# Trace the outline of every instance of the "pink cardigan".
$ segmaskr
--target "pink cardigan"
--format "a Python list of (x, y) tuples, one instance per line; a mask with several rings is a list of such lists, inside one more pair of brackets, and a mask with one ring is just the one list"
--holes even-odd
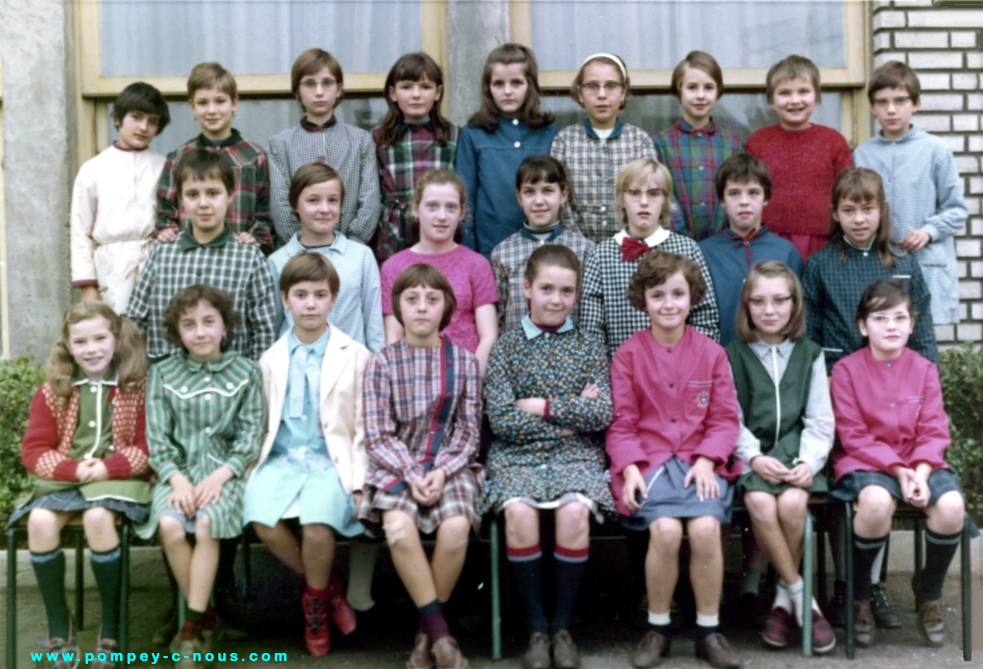
[(848, 473), (858, 470), (887, 472), (896, 463), (912, 468), (917, 462), (927, 462), (935, 469), (947, 466), (942, 457), (950, 442), (948, 422), (943, 406), (940, 382), (936, 365), (906, 347), (899, 358), (889, 361), (875, 360), (868, 346), (842, 359), (833, 368), (831, 390), (839, 444), (832, 454), (835, 478), (839, 479)]
[(607, 432), (606, 449), (611, 459), (611, 485), (619, 513), (631, 515), (621, 501), (625, 467), (635, 463), (644, 477), (674, 456), (692, 465), (700, 455), (710, 458), (717, 463), (715, 472), (730, 481), (734, 481), (741, 472), (741, 462), (730, 459), (739, 435), (740, 425), (735, 391), (726, 353), (718, 344), (687, 326), (682, 340), (674, 347), (665, 347), (657, 343), (648, 328), (633, 335), (615, 352), (611, 367), (611, 379), (614, 403), (614, 419)]

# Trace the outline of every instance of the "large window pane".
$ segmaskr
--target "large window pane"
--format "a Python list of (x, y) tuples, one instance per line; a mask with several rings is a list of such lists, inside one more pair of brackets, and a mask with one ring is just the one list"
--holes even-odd
[(218, 61), (235, 74), (271, 74), (288, 73), (296, 56), (305, 49), (316, 46), (326, 49), (338, 58), (344, 71), (356, 73), (387, 72), (399, 55), (421, 49), (420, 0), (358, 0), (323, 2), (307, 0), (141, 0), (101, 0), (100, 7), (102, 76), (186, 75), (196, 63), (212, 60)]
[[(738, 135), (746, 141), (750, 134), (761, 128), (779, 121), (767, 103), (764, 94), (748, 94), (726, 93), (715, 107), (714, 119), (722, 128)], [(664, 94), (632, 95), (620, 117), (623, 121), (640, 127), (652, 136), (671, 126), (681, 115), (680, 105), (674, 97)], [(586, 116), (584, 110), (567, 96), (549, 95), (543, 97), (543, 107), (556, 115), (556, 125), (560, 128), (583, 121)], [(812, 118), (813, 122), (839, 129), (841, 125), (840, 95), (836, 93), (823, 93), (821, 105), (817, 106)]]
[[(298, 123), (303, 114), (299, 103), (292, 99), (266, 100), (253, 100), (241, 100), (233, 124), (245, 137), (267, 148), (271, 136), (282, 130)], [(187, 102), (170, 102), (169, 106), (171, 122), (161, 135), (152, 141), (151, 148), (164, 155), (186, 141), (200, 134), (200, 125), (194, 120)], [(369, 130), (380, 122), (388, 109), (383, 97), (354, 99), (346, 97), (337, 109), (336, 114), (341, 121)], [(108, 136), (111, 140), (116, 138), (117, 134), (112, 122), (112, 108), (110, 104), (108, 115)]]
[(672, 69), (690, 50), (699, 49), (712, 53), (723, 68), (766, 68), (793, 52), (811, 58), (819, 67), (838, 68), (845, 66), (845, 41), (844, 2), (840, 0), (781, 2), (755, 0), (699, 1), (661, 0), (531, 0), (533, 47), (542, 70), (576, 70), (584, 58), (596, 52), (615, 52), (624, 59), (630, 69)]

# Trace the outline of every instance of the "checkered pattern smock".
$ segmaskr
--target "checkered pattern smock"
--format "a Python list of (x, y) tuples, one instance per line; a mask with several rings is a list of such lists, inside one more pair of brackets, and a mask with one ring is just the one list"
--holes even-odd
[[(422, 462), (441, 390), (440, 359), (444, 338), (441, 345), (431, 349), (411, 347), (404, 339), (393, 343), (374, 356), (366, 369), (363, 386), (363, 405), (365, 425), (365, 445), (370, 458), (363, 502), (359, 510), (359, 518), (373, 524), (380, 522), (379, 508), (397, 508), (390, 505), (379, 507), (374, 504), (376, 497), (409, 498), (408, 490), (393, 495), (383, 492), (390, 486), (423, 474)], [(455, 383), (449, 421), (433, 465), (446, 471), (445, 497), (449, 487), (472, 498), (471, 508), (467, 514), (476, 530), (478, 518), (474, 507), (484, 474), (483, 468), (475, 462), (479, 449), (482, 391), (477, 362), (472, 353), (454, 344)], [(415, 501), (403, 499), (400, 509), (411, 512), (416, 508)], [(457, 478), (466, 479), (466, 486), (455, 484)], [(430, 531), (421, 524), (421, 531)]]
[(337, 121), (324, 129), (309, 131), (299, 124), (278, 133), (272, 137), (267, 151), (270, 167), (271, 195), (270, 210), (277, 237), (284, 241), (300, 230), (300, 224), (288, 201), (289, 188), (292, 177), (301, 166), (311, 163), (323, 163), (335, 169), (341, 177), (346, 191), (338, 230), (348, 237), (367, 245), (377, 229), (380, 218), (380, 185), (374, 144), (368, 131)]
[(422, 124), (404, 123), (404, 128), (398, 139), (390, 147), (383, 144), (381, 127), (374, 128), (371, 134), (375, 144), (382, 195), (382, 216), (375, 239), (374, 250), (379, 263), (413, 244), (410, 231), (413, 221), (411, 206), (414, 187), (418, 178), (431, 169), (444, 168), (453, 170), (459, 127), (451, 124), (449, 141), (442, 146), (436, 142), (432, 126), (429, 121)]
[[(581, 264), (581, 282), (587, 258), (595, 247), (594, 243), (575, 230), (560, 228), (560, 232), (554, 237), (542, 241), (522, 231), (515, 233), (502, 242), (492, 251), (491, 260), (499, 297), (497, 308), (499, 319), (499, 332), (503, 333), (519, 325), (522, 319), (529, 310), (523, 289), (526, 265), (530, 256), (534, 250), (545, 244), (557, 244), (571, 249), (577, 256)], [(576, 324), (579, 317), (578, 304), (570, 315)]]
[[(581, 304), (580, 327), (585, 332), (599, 334), (606, 342), (609, 357), (630, 337), (640, 330), (650, 327), (650, 318), (646, 313), (631, 306), (626, 296), (630, 279), (641, 263), (641, 259), (624, 263), (621, 259), (620, 234), (597, 245), (585, 266)], [(666, 240), (653, 249), (687, 257), (696, 262), (707, 285), (707, 293), (699, 304), (693, 307), (686, 323), (715, 341), (719, 341), (719, 317), (712, 280), (704, 257), (695, 241), (671, 231)]]
[(894, 268), (884, 267), (875, 250), (863, 251), (845, 243), (842, 248), (837, 244), (829, 245), (809, 258), (803, 274), (804, 301), (806, 308), (807, 337), (823, 347), (828, 374), (832, 373), (835, 363), (862, 347), (862, 339), (854, 318), (859, 301), (865, 289), (876, 280), (895, 278), (903, 279), (911, 296), (913, 306), (919, 315), (907, 346), (938, 365), (938, 354), (930, 305), (931, 297), (919, 265), (914, 256), (907, 254), (898, 257)]
[(244, 475), (258, 457), (266, 421), (266, 410), (260, 366), (234, 351), (227, 351), (217, 360), (206, 363), (195, 362), (185, 352), (175, 355), (151, 367), (147, 395), (147, 433), (151, 466), (161, 478), (155, 486), (150, 520), (137, 531), (143, 539), (153, 536), (173, 489), (169, 481), (177, 472), (182, 474), (195, 486), (224, 464), (232, 471), (233, 477), (223, 485), (219, 500), (203, 508), (210, 520), (212, 536), (216, 538), (234, 538), (242, 532), (242, 499), (245, 488)]
[(683, 119), (679, 119), (669, 128), (653, 137), (654, 144), (659, 160), (669, 168), (673, 179), (673, 191), (680, 208), (682, 227), (674, 227), (674, 231), (700, 241), (713, 235), (727, 226), (726, 213), (723, 206), (717, 200), (714, 180), (717, 169), (728, 157), (743, 152), (743, 142), (737, 135), (722, 130), (712, 121), (701, 129), (695, 128)]
[(589, 125), (589, 119), (562, 129), (553, 139), (549, 154), (565, 164), (572, 185), (573, 195), (571, 204), (563, 208), (561, 223), (569, 229), (576, 229), (597, 245), (616, 232), (621, 226), (616, 214), (615, 201), (615, 185), (618, 174), (632, 160), (644, 158), (658, 159), (650, 137), (638, 127), (619, 121), (612, 133), (606, 140), (600, 139)]
[(179, 350), (166, 341), (162, 315), (169, 302), (179, 290), (197, 283), (209, 285), (232, 294), (235, 299), (235, 307), (243, 322), (230, 339), (229, 346), (256, 361), (275, 340), (275, 300), (279, 298), (266, 260), (261, 252), (253, 246), (241, 244), (227, 231), (223, 241), (215, 240), (204, 246), (197, 243), (187, 229), (181, 232), (176, 242), (154, 246), (139, 276), (126, 314), (146, 336), (148, 357), (154, 358), (166, 356)]
[(269, 173), (267, 157), (262, 148), (254, 142), (243, 139), (238, 130), (233, 129), (230, 137), (214, 143), (201, 135), (168, 154), (157, 188), (157, 200), (156, 233), (169, 228), (177, 232), (185, 227), (186, 215), (179, 201), (179, 187), (176, 181), (177, 165), (183, 157), (197, 149), (217, 151), (231, 161), (235, 175), (235, 189), (225, 219), (233, 233), (249, 232), (258, 242), (266, 255), (273, 250), (272, 226), (269, 210)]

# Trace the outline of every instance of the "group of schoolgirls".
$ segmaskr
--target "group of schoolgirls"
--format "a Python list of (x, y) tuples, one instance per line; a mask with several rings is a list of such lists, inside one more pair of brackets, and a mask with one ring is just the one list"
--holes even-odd
[[(113, 106), (120, 140), (81, 170), (73, 202), (73, 281), (89, 300), (69, 311), (32, 410), (22, 458), (39, 482), (11, 521), (29, 514), (29, 544), (48, 615), (50, 649), (76, 647), (64, 592), (59, 530), (73, 513), (83, 513), (104, 606), (97, 653), (117, 648), (119, 555), (114, 515), (126, 514), (146, 537), (157, 533), (188, 608), (173, 645), (187, 667), (197, 651), (214, 647), (219, 622), (209, 600), (227, 541), (250, 522), (271, 552), (304, 578), (305, 643), (314, 656), (329, 652), (329, 623), (350, 634), (357, 618), (332, 567), (336, 536), (385, 535), (398, 572), (421, 616), (408, 667), (465, 667), (442, 611), (463, 568), (466, 540), (485, 510), (505, 513), (507, 551), (531, 628), (525, 667), (579, 667), (569, 622), (589, 553), (589, 521), (616, 508), (626, 528), (648, 533), (645, 563), (650, 629), (630, 658), (635, 667), (655, 666), (669, 650), (670, 608), (683, 529), (689, 537), (697, 619), (696, 654), (718, 667), (740, 664), (717, 625), (723, 571), (720, 525), (728, 523), (735, 484), (745, 496), (756, 539), (781, 578), (762, 637), (772, 646), (785, 646), (805, 606), (799, 569), (807, 492), (825, 489), (822, 469), (832, 444), (834, 412), (841, 445), (833, 454), (836, 497), (857, 500), (857, 639), (872, 641), (870, 568), (888, 533), (895, 500), (927, 508), (930, 547), (920, 584), (919, 629), (933, 646), (943, 643), (942, 581), (958, 541), (963, 505), (957, 479), (941, 458), (949, 438), (936, 368), (904, 344), (935, 360), (929, 292), (914, 253), (946, 239), (941, 223), (894, 244), (882, 180), (872, 169), (839, 169), (839, 150), (821, 174), (789, 191), (790, 164), (810, 149), (790, 146), (788, 135), (832, 146), (809, 118), (819, 95), (818, 71), (805, 59), (790, 56), (769, 71), (768, 97), (782, 124), (760, 131), (760, 162), (709, 118), (723, 85), (719, 66), (706, 53), (692, 52), (672, 75), (684, 118), (650, 144), (616, 117), (628, 94), (627, 67), (610, 53), (587, 58), (570, 90), (589, 118), (559, 134), (539, 108), (535, 60), (528, 48), (509, 44), (492, 51), (483, 74), (482, 108), (459, 134), (436, 111), (443, 88), (439, 68), (423, 53), (400, 58), (386, 82), (390, 113), (371, 138), (333, 117), (343, 90), (341, 67), (326, 51), (308, 49), (294, 64), (291, 87), (306, 111), (301, 125), (274, 136), (267, 155), (230, 128), (237, 102), (232, 76), (214, 64), (199, 65), (189, 81), (189, 102), (204, 132), (156, 169), (148, 144), (169, 119), (162, 97), (144, 83), (128, 87)], [(145, 261), (151, 231), (126, 236), (102, 220), (106, 198), (133, 205), (138, 180), (103, 189), (123, 168), (158, 186), (157, 241)], [(762, 207), (791, 202), (786, 224), (805, 219), (806, 191), (821, 197), (830, 243), (805, 265), (804, 292), (793, 269), (821, 243), (792, 230), (784, 248), (761, 223)], [(556, 602), (549, 620), (542, 601), (539, 514), (556, 511)], [(811, 633), (820, 652), (836, 645), (830, 625), (817, 609)], [(483, 385), (492, 438), (484, 469), (478, 462)], [(428, 562), (420, 534), (436, 533), (437, 545)], [(715, 341), (732, 321), (735, 335), (724, 351)], [(825, 377), (834, 354), (832, 403)], [(719, 256), (705, 245), (725, 239)], [(893, 111), (912, 101), (887, 100)]]

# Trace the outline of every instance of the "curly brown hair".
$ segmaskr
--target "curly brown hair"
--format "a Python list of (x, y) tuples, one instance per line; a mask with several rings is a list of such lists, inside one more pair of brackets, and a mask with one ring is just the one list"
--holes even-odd
[(231, 340), (233, 332), (239, 325), (241, 321), (240, 316), (234, 308), (235, 299), (232, 294), (204, 284), (194, 284), (183, 289), (174, 295), (163, 313), (163, 321), (167, 341), (172, 345), (180, 347), (186, 351), (180, 336), (179, 323), (181, 316), (202, 302), (208, 303), (218, 311), (226, 328), (226, 334), (222, 346), (223, 352), (227, 347), (227, 342)]
[(681, 272), (689, 287), (691, 307), (696, 307), (707, 293), (707, 287), (697, 263), (687, 257), (658, 251), (654, 251), (645, 256), (630, 280), (626, 296), (631, 305), (641, 311), (646, 311), (645, 293), (648, 289), (665, 283), (669, 277)]

